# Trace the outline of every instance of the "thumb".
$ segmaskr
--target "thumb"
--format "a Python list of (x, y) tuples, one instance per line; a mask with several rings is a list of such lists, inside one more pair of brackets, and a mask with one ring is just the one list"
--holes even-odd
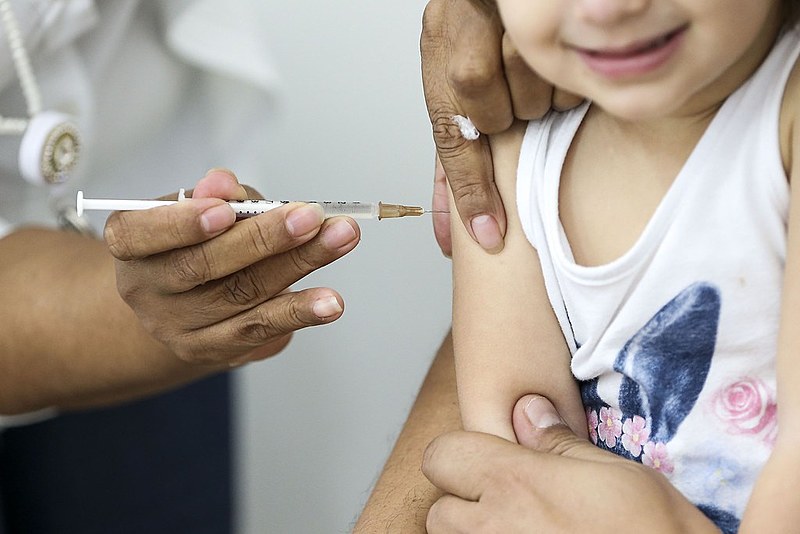
[(232, 171), (222, 168), (211, 168), (206, 174), (195, 186), (192, 193), (192, 198), (212, 197), (221, 198), (227, 200), (243, 200), (248, 198), (248, 191), (239, 183), (237, 178)]
[[(519, 443), (525, 447), (539, 450), (543, 444), (542, 439), (544, 434), (553, 434), (550, 430), (554, 427), (562, 427), (565, 431), (569, 432), (566, 422), (560, 416), (551, 402), (545, 397), (538, 395), (526, 395), (518, 400), (515, 406), (512, 419), (516, 436)], [(552, 429), (560, 433), (561, 428)]]
[(627, 460), (596, 446), (586, 439), (576, 435), (558, 413), (552, 403), (544, 397), (537, 395), (526, 395), (516, 402), (512, 417), (514, 429), (518, 442), (525, 447), (539, 452), (554, 454), (565, 457), (597, 462), (629, 462)]
[(551, 453), (563, 456), (583, 459), (608, 460), (608, 454), (595, 446), (587, 440), (576, 435), (558, 413), (553, 405), (547, 398), (537, 395), (526, 395), (517, 401), (513, 413), (512, 419), (517, 440), (524, 447), (545, 453)]

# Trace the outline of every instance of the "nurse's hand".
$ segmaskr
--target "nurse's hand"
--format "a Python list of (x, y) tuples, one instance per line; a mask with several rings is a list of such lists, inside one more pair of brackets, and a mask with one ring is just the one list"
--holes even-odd
[(277, 353), (287, 344), (293, 332), (304, 327), (329, 323), (339, 318), (344, 310), (341, 296), (332, 289), (318, 288), (290, 291), (289, 286), (315, 270), (350, 252), (360, 241), (360, 229), (352, 219), (340, 218), (324, 220), (321, 208), (315, 205), (291, 204), (236, 223), (234, 211), (223, 199), (246, 199), (248, 194), (231, 173), (215, 169), (198, 183), (190, 201), (144, 211), (116, 212), (107, 220), (105, 237), (109, 250), (115, 258), (118, 290), (123, 299), (135, 312), (150, 335), (168, 347), (182, 360), (195, 363), (227, 363), (232, 365), (265, 358)]
[[(421, 40), (422, 69), (424, 90), (438, 155), (433, 210), (448, 210), (446, 185), (449, 180), (460, 216), (471, 236), (487, 251), (496, 252), (502, 249), (506, 223), (505, 212), (494, 182), (491, 154), (485, 135), (473, 141), (466, 140), (452, 118), (457, 115), (469, 117), (478, 130), (485, 134), (500, 133), (510, 127), (515, 117), (524, 120), (539, 118), (552, 108), (568, 109), (580, 103), (581, 99), (552, 87), (528, 68), (504, 33), (499, 17), (494, 9), (485, 6), (478, 0), (430, 0), (424, 12)], [(444, 254), (451, 255), (449, 216), (434, 215), (434, 231)]]

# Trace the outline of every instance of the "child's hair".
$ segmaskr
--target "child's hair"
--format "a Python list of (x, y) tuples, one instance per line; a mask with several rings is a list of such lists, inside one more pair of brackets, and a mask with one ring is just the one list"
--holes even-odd
[[(782, 0), (781, 4), (783, 25), (788, 26), (796, 24), (800, 19), (800, 0)], [(497, 8), (496, 0), (469, 0), (479, 7), (491, 10), (496, 10)]]

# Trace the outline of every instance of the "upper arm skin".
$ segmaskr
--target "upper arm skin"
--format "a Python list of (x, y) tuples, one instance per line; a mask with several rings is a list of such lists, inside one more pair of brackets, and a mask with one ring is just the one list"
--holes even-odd
[(451, 201), (453, 258), (453, 331), (459, 404), (465, 429), (492, 433), (515, 442), (511, 418), (514, 403), (527, 392), (541, 394), (552, 400), (566, 422), (580, 435), (586, 436), (586, 419), (570, 367), (570, 354), (546, 294), (537, 254), (524, 235), (516, 208), (516, 168), (525, 124), (520, 124), (491, 139), (495, 178), (508, 215), (508, 226), (504, 250), (494, 255), (488, 254), (471, 239), (462, 226)]
[(784, 161), (792, 188), (787, 243), (787, 253), (782, 294), (781, 313), (777, 360), (778, 436), (773, 452), (759, 478), (747, 507), (739, 532), (795, 532), (800, 524), (800, 416), (800, 319), (800, 130), (800, 68), (797, 63), (786, 89), (781, 116), (781, 138)]

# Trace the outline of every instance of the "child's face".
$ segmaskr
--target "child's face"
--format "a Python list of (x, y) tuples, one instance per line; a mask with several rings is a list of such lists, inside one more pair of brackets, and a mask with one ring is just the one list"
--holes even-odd
[(750, 75), (770, 48), (780, 25), (780, 0), (497, 0), (506, 30), (524, 58), (536, 71), (557, 85), (587, 97), (614, 115), (633, 120), (701, 112), (716, 106)]

